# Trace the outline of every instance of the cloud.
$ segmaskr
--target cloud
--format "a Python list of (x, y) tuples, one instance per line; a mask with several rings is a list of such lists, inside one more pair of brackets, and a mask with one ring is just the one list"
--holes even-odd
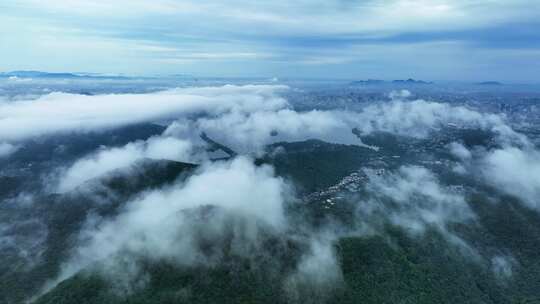
[(485, 181), (503, 192), (514, 196), (521, 199), (527, 207), (540, 211), (540, 152), (536, 150), (532, 149), (513, 147), (506, 147), (502, 149), (497, 149), (490, 151), (480, 160), (481, 172)]
[[(503, 173), (500, 178), (494, 174), (537, 164), (540, 156), (523, 152), (531, 146), (524, 136), (512, 130), (502, 116), (481, 113), (464, 107), (422, 100), (410, 100), (410, 91), (391, 93), (392, 100), (373, 103), (356, 112), (335, 110), (325, 111), (296, 111), (280, 94), (286, 86), (224, 86), (216, 87), (181, 88), (156, 93), (86, 96), (56, 93), (33, 100), (4, 102), (0, 107), (6, 115), (0, 119), (0, 134), (9, 140), (18, 141), (40, 135), (74, 132), (91, 132), (133, 123), (162, 121), (171, 122), (162, 135), (116, 148), (103, 148), (77, 161), (62, 172), (58, 189), (68, 191), (90, 179), (131, 164), (141, 158), (161, 158), (181, 161), (204, 160), (195, 174), (182, 182), (149, 191), (126, 203), (116, 215), (109, 217), (89, 217), (69, 260), (63, 264), (62, 273), (54, 284), (84, 269), (99, 268), (106, 277), (118, 278), (114, 272), (126, 275), (118, 282), (127, 282), (121, 289), (128, 290), (133, 286), (146, 283), (138, 263), (143, 259), (171, 262), (181, 266), (205, 266), (218, 264), (225, 254), (222, 249), (203, 250), (204, 244), (223, 245), (223, 239), (231, 240), (234, 253), (245, 258), (270, 254), (262, 244), (266, 234), (271, 234), (282, 240), (289, 237), (305, 245), (293, 272), (287, 278), (286, 295), (295, 300), (306, 285), (318, 287), (321, 297), (343, 279), (334, 250), (334, 242), (340, 233), (299, 232), (292, 229), (284, 210), (284, 204), (295, 199), (290, 186), (267, 165), (256, 166), (250, 158), (241, 156), (229, 161), (212, 162), (199, 156), (200, 133), (205, 132), (212, 138), (243, 153), (261, 152), (268, 143), (316, 138), (332, 142), (362, 144), (351, 129), (356, 128), (360, 137), (377, 132), (389, 132), (400, 136), (425, 138), (445, 128), (477, 128), (494, 132), (502, 149), (486, 152), (484, 175), (495, 176), (492, 181), (529, 200), (539, 195), (534, 172), (521, 179)], [(404, 166), (395, 171), (382, 174), (367, 169), (366, 197), (358, 199), (357, 213), (359, 223), (384, 232), (384, 224), (390, 224), (404, 229), (412, 236), (421, 236), (430, 228), (440, 232), (448, 241), (472, 252), (466, 243), (451, 229), (452, 225), (473, 222), (476, 216), (468, 206), (463, 189), (443, 184), (434, 173), (424, 167)], [(458, 142), (448, 145), (449, 152), (464, 162), (476, 160), (477, 156)], [(14, 128), (13, 121), (21, 119), (24, 130)]]
[(18, 271), (29, 271), (43, 260), (49, 228), (44, 221), (31, 212), (33, 206), (34, 196), (24, 193), (20, 193), (15, 197), (1, 201), (2, 205), (0, 217), (0, 249), (6, 265), (18, 265), (14, 268), (4, 268), (8, 276)]
[[(3, 44), (14, 46), (0, 50), (1, 55), (11, 59), (7, 68), (93, 70), (97, 72), (154, 73), (175, 73), (181, 68), (183, 72), (211, 76), (271, 76), (311, 76), (315, 74), (338, 77), (357, 77), (371, 73), (371, 77), (433, 77), (451, 80), (463, 79), (464, 70), (470, 79), (480, 77), (499, 77), (526, 80), (534, 73), (534, 67), (508, 74), (508, 69), (523, 60), (512, 51), (537, 47), (532, 39), (517, 47), (514, 42), (527, 32), (537, 27), (539, 5), (530, 1), (476, 1), (456, 0), (416, 1), (404, 0), (344, 1), (340, 0), (320, 1), (296, 1), (292, 3), (283, 0), (264, 3), (244, 0), (207, 2), (163, 0), (109, 1), (102, 0), (68, 1), (17, 0), (2, 5), (2, 19), (5, 26), (0, 30)], [(496, 61), (504, 67), (494, 67), (491, 43), (503, 48)], [(485, 29), (511, 38), (503, 41)], [(37, 44), (41, 47), (34, 50), (29, 47)], [(537, 55), (526, 62), (536, 61)], [(416, 75), (405, 75), (413, 70)], [(18, 49), (29, 50), (22, 53)]]
[(343, 276), (335, 250), (335, 235), (329, 238), (317, 236), (318, 237), (310, 241), (309, 249), (298, 263), (297, 268), (283, 283), (287, 298), (290, 303), (299, 303), (305, 301), (305, 299), (313, 298), (315, 303), (324, 303), (343, 282)]
[(521, 137), (518, 144), (513, 144), (506, 141), (498, 142), (501, 146), (489, 149), (484, 148), (478, 148), (470, 150), (459, 143), (454, 142), (448, 146), (449, 152), (457, 158), (460, 162), (453, 168), (457, 173), (468, 174), (479, 181), (496, 188), (498, 192), (508, 194), (517, 198), (527, 207), (535, 210), (540, 211), (540, 173), (540, 153), (530, 141), (525, 137)]
[(188, 121), (180, 121), (176, 124), (171, 125), (165, 133), (178, 134), (176, 129), (180, 128), (183, 134), (186, 129), (206, 132), (220, 142), (241, 152), (260, 152), (264, 145), (281, 141), (297, 141), (315, 138), (334, 143), (364, 145), (361, 140), (351, 132), (355, 128), (361, 137), (376, 132), (387, 132), (402, 136), (424, 138), (451, 125), (463, 128), (478, 128), (495, 132), (503, 142), (526, 143), (526, 137), (513, 131), (506, 123), (504, 117), (493, 114), (485, 114), (460, 106), (422, 100), (404, 100), (412, 95), (409, 91), (391, 92), (392, 101), (372, 104), (356, 112), (336, 110), (322, 111), (316, 110), (299, 112), (294, 110), (288, 103), (269, 109), (264, 107), (226, 112), (218, 116), (204, 116)]
[(497, 255), (491, 259), (491, 267), (493, 271), (497, 278), (505, 280), (511, 278), (513, 274), (515, 265), (517, 264), (516, 260), (512, 256), (502, 255)]
[[(49, 290), (62, 281), (83, 270), (96, 272), (111, 282), (112, 287), (121, 293), (129, 293), (146, 285), (148, 276), (142, 266), (141, 261), (165, 261), (180, 267), (210, 267), (221, 264), (224, 259), (232, 257), (244, 259), (253, 264), (254, 269), (266, 269), (266, 276), (276, 275), (286, 278), (282, 286), (287, 298), (294, 299), (306, 293), (324, 298), (343, 280), (334, 247), (335, 235), (295, 231), (285, 213), (285, 205), (295, 200), (291, 187), (281, 178), (276, 176), (272, 167), (266, 165), (256, 166), (250, 158), (238, 157), (232, 160), (205, 163), (191, 176), (183, 182), (150, 191), (125, 204), (117, 215), (109, 217), (89, 216), (78, 237), (69, 259), (63, 263), (60, 276), (46, 284), (44, 291)], [(301, 222), (294, 221), (294, 227), (302, 226)], [(295, 243), (296, 249), (290, 249), (291, 242)], [(267, 270), (264, 265), (272, 265)]]
[(28, 82), (33, 80), (30, 78), (20, 78), (16, 76), (12, 76), (8, 77), (9, 82), (10, 81), (19, 82)]
[(404, 99), (408, 98), (413, 95), (412, 94), (409, 90), (401, 90), (397, 91), (392, 91), (389, 95), (390, 99), (394, 100), (399, 99)]
[(71, 190), (87, 181), (104, 175), (116, 169), (126, 168), (142, 158), (162, 159), (187, 162), (191, 159), (192, 149), (191, 142), (171, 137), (162, 137), (156, 136), (144, 141), (138, 141), (130, 143), (122, 147), (114, 148), (103, 148), (92, 154), (78, 160), (68, 168), (61, 171), (57, 188), (58, 192), (66, 192)]
[[(331, 142), (362, 145), (361, 137), (376, 132), (388, 132), (399, 136), (425, 138), (446, 128), (477, 128), (494, 132), (504, 152), (516, 146), (519, 151), (530, 146), (526, 138), (512, 130), (502, 116), (481, 113), (465, 107), (423, 100), (411, 100), (412, 93), (405, 91), (391, 93), (391, 101), (382, 101), (368, 105), (358, 111), (330, 110), (298, 111), (281, 95), (288, 87), (261, 85), (235, 86), (229, 85), (217, 87), (193, 87), (141, 94), (118, 94), (87, 96), (54, 92), (36, 99), (6, 101), (0, 104), (0, 137), (9, 144), (38, 136), (78, 132), (93, 132), (141, 122), (159, 122), (169, 125), (162, 135), (112, 148), (103, 147), (60, 171), (57, 189), (62, 192), (71, 190), (89, 180), (130, 165), (142, 158), (151, 158), (201, 162), (199, 170), (185, 181), (146, 192), (124, 205), (116, 215), (108, 217), (89, 216), (69, 260), (63, 264), (62, 273), (51, 286), (85, 269), (98, 269), (108, 278), (118, 278), (113, 272), (125, 274), (120, 289), (127, 290), (146, 281), (140, 266), (140, 260), (167, 261), (180, 266), (214, 265), (223, 259), (223, 240), (230, 240), (235, 254), (247, 259), (270, 254), (263, 244), (268, 233), (280, 240), (292, 239), (302, 243), (303, 249), (292, 273), (287, 276), (288, 287), (283, 286), (289, 298), (297, 298), (307, 286), (316, 286), (322, 293), (340, 283), (342, 276), (334, 249), (334, 242), (340, 233), (294, 232), (284, 210), (287, 202), (294, 201), (293, 188), (275, 174), (271, 166), (255, 166), (252, 160), (242, 155), (229, 161), (210, 162), (200, 148), (205, 146), (200, 134), (204, 132), (211, 138), (243, 154), (262, 153), (266, 145), (275, 142), (316, 138)], [(398, 171), (381, 174), (367, 169), (366, 198), (359, 198), (357, 208), (358, 222), (377, 231), (384, 231), (384, 224), (390, 224), (404, 229), (413, 236), (421, 236), (430, 228), (440, 232), (448, 241), (472, 252), (468, 246), (450, 227), (454, 224), (474, 221), (475, 215), (468, 205), (461, 189), (442, 184), (434, 173), (423, 167), (403, 166)], [(493, 156), (485, 159), (490, 168), (503, 171), (532, 160), (514, 152), (503, 157), (493, 151)], [(515, 179), (492, 180), (505, 185), (514, 182), (521, 186), (510, 185), (528, 197), (538, 195), (536, 186), (522, 186), (531, 181)], [(465, 163), (475, 160), (476, 156), (461, 144), (453, 143), (448, 146), (450, 152)], [(210, 252), (204, 250), (206, 244), (216, 245)]]
[(455, 106), (445, 103), (431, 102), (420, 99), (411, 101), (404, 101), (400, 98), (388, 103), (379, 103), (370, 105), (363, 109), (357, 118), (358, 128), (362, 133), (367, 134), (377, 131), (382, 131), (404, 136), (421, 137), (425, 138), (434, 132), (439, 131), (450, 125), (457, 126), (460, 128), (478, 128), (495, 132), (503, 142), (511, 142), (526, 143), (526, 137), (512, 130), (505, 122), (504, 117), (494, 114), (486, 114), (475, 111), (462, 106)]
[[(10, 213), (16, 220), (4, 220), (0, 225), (0, 251), (5, 255), (6, 261), (10, 261), (15, 263), (22, 264), (24, 270), (28, 270), (39, 263), (43, 257), (43, 253), (45, 249), (45, 243), (47, 238), (48, 230), (47, 226), (40, 221), (32, 218), (28, 219), (24, 219)], [(21, 234), (16, 231), (32, 231), (35, 233)], [(22, 259), (25, 263), (20, 263)]]
[[(147, 94), (122, 94), (89, 96), (63, 93), (52, 93), (34, 100), (19, 100), (0, 103), (0, 138), (5, 141), (20, 141), (34, 137), (62, 133), (98, 131), (135, 123), (180, 120), (174, 127), (187, 123), (194, 132), (206, 132), (244, 151), (259, 150), (263, 145), (279, 140), (299, 140), (316, 137), (333, 142), (362, 144), (350, 131), (357, 127), (364, 135), (376, 131), (384, 131), (402, 135), (417, 136), (427, 136), (431, 129), (441, 128), (450, 123), (490, 128), (505, 136), (516, 136), (515, 132), (508, 128), (501, 117), (494, 115), (486, 115), (461, 107), (421, 100), (404, 101), (402, 95), (394, 94), (392, 102), (371, 105), (358, 112), (330, 111), (316, 111), (298, 112), (279, 94), (288, 88), (280, 85), (235, 86), (228, 85), (220, 87), (181, 88)], [(167, 133), (176, 133), (171, 127)]]
[[(314, 138), (329, 142), (365, 146), (359, 137), (381, 131), (403, 136), (424, 138), (451, 125), (467, 128), (479, 128), (495, 132), (504, 143), (527, 143), (526, 138), (512, 130), (505, 122), (504, 117), (492, 114), (484, 114), (459, 106), (421, 100), (405, 100), (412, 95), (407, 91), (391, 93), (392, 101), (372, 104), (356, 112), (335, 110), (323, 111), (297, 111), (280, 95), (288, 87), (276, 85), (258, 85), (236, 86), (229, 85), (218, 87), (203, 87), (181, 88), (158, 92), (141, 94), (119, 94), (90, 96), (60, 93), (52, 93), (36, 99), (6, 101), (0, 104), (0, 139), (16, 142), (39, 136), (78, 132), (93, 132), (143, 122), (172, 122), (161, 137), (144, 142), (133, 143), (120, 148), (99, 151), (78, 161), (63, 173), (59, 188), (62, 192), (73, 188), (85, 181), (115, 169), (128, 166), (140, 158), (160, 158), (181, 161), (189, 161), (189, 145), (205, 145), (198, 136), (204, 131), (211, 138), (241, 153), (263, 153), (266, 145), (281, 141), (299, 141)], [(0, 146), (6, 155), (15, 151), (15, 144), (6, 142)], [(356, 135), (352, 133), (353, 128), (358, 131)]]
[[(45, 3), (34, 0), (19, 0), (18, 8), (22, 11), (32, 8), (41, 12), (46, 12), (58, 15), (75, 14), (82, 18), (111, 20), (120, 19), (127, 23), (130, 19), (145, 17), (153, 24), (173, 17), (183, 22), (189, 20), (215, 18), (216, 25), (209, 27), (213, 31), (219, 31), (219, 26), (227, 25), (229, 29), (240, 30), (242, 26), (250, 25), (254, 28), (245, 28), (247, 32), (261, 32), (254, 24), (267, 30), (272, 34), (288, 33), (296, 35), (305, 34), (334, 34), (357, 33), (372, 34), (376, 32), (389, 33), (418, 31), (425, 32), (454, 29), (481, 28), (494, 23), (498, 24), (514, 20), (519, 16), (528, 19), (538, 15), (531, 11), (531, 3), (519, 0), (509, 3), (502, 1), (479, 1), (473, 5), (464, 0), (456, 1), (439, 0), (435, 1), (409, 1), (403, 0), (381, 1), (371, 1), (363, 3), (349, 3), (345, 1), (298, 1), (293, 4), (282, 1), (277, 1), (270, 3), (254, 3), (244, 0), (237, 0), (228, 2), (216, 1), (205, 3), (194, 1), (185, 1), (181, 2), (168, 0), (148, 1), (117, 1), (113, 3), (102, 0), (66, 3), (56, 0), (52, 0)], [(488, 10), (491, 14), (480, 14)], [(118, 17), (119, 12), (125, 13)], [(6, 5), (8, 9), (14, 7)], [(182, 23), (175, 22), (175, 26)]]
[[(241, 222), (234, 221), (233, 225), (242, 225), (233, 229), (233, 237), (242, 237), (242, 242), (238, 243), (241, 255), (248, 256), (251, 252), (243, 252), (240, 248), (248, 248), (257, 244), (261, 226), (282, 233), (286, 227), (283, 203), (291, 193), (286, 183), (280, 178), (275, 176), (272, 168), (267, 166), (256, 167), (248, 158), (239, 157), (231, 161), (205, 164), (196, 173), (183, 183), (179, 183), (170, 187), (149, 192), (134, 201), (126, 203), (124, 210), (116, 217), (108, 219), (89, 221), (86, 229), (81, 234), (81, 243), (68, 263), (64, 265), (64, 273), (60, 278), (66, 278), (97, 261), (113, 261), (116, 256), (143, 257), (153, 260), (165, 259), (181, 265), (192, 265), (211, 261), (213, 257), (208, 260), (203, 252), (196, 245), (199, 233), (219, 239), (227, 231), (228, 213), (240, 218)], [(213, 206), (225, 212), (209, 221), (192, 220), (194, 215), (197, 219), (196, 213), (188, 213), (195, 209)]]
[(461, 160), (465, 161), (471, 159), (472, 155), (472, 153), (464, 146), (461, 143), (453, 142), (452, 143), (448, 145), (449, 152), (456, 157)]
[(0, 158), (8, 157), (9, 156), (17, 151), (20, 147), (15, 145), (3, 142), (0, 142)]
[[(280, 141), (297, 141), (312, 138), (319, 138), (331, 142), (360, 144), (362, 142), (352, 134), (352, 121), (343, 121), (344, 113), (321, 111), (297, 112), (288, 108), (268, 111), (263, 109), (252, 112), (235, 112), (227, 113), (217, 117), (205, 117), (198, 119), (191, 124), (192, 128), (208, 133), (210, 136), (240, 152), (260, 152), (268, 144)], [(168, 132), (175, 132), (171, 128)]]
[(456, 234), (449, 230), (449, 226), (454, 223), (466, 223), (474, 220), (476, 216), (467, 203), (463, 191), (441, 184), (435, 174), (425, 168), (417, 166), (402, 166), (397, 172), (387, 173), (381, 173), (371, 170), (365, 171), (369, 179), (366, 188), (369, 198), (365, 200), (360, 199), (358, 206), (359, 218), (369, 226), (375, 225), (375, 231), (380, 231), (378, 225), (388, 223), (402, 228), (408, 233), (414, 236), (423, 235), (427, 229), (435, 229), (444, 235), (450, 242), (468, 249), (467, 245)]
[(34, 100), (26, 100), (0, 103), (0, 139), (6, 141), (18, 141), (34, 137), (59, 133), (95, 131), (143, 122), (171, 119), (189, 115), (204, 114), (216, 115), (227, 111), (248, 111), (260, 108), (270, 109), (283, 106), (286, 102), (274, 93), (287, 88), (282, 86), (224, 86), (220, 87), (178, 89), (146, 94), (125, 94), (89, 96), (63, 93), (52, 93)]
[[(512, 130), (503, 117), (493, 114), (484, 114), (464, 107), (422, 100), (407, 100), (411, 95), (409, 91), (393, 92), (391, 101), (371, 104), (356, 112), (338, 110), (318, 111), (297, 111), (280, 95), (289, 87), (276, 85), (253, 85), (239, 86), (227, 85), (218, 87), (195, 87), (140, 94), (115, 94), (90, 96), (60, 93), (52, 93), (36, 99), (4, 101), (0, 105), (0, 137), (4, 143), (0, 146), (6, 155), (13, 152), (17, 142), (36, 137), (66, 133), (98, 132), (102, 130), (143, 122), (155, 122), (170, 123), (160, 140), (154, 139), (145, 143), (134, 143), (121, 149), (103, 150), (78, 162), (65, 172), (60, 188), (63, 192), (85, 181), (115, 169), (126, 166), (143, 157), (188, 161), (187, 154), (175, 151), (186, 150), (189, 145), (203, 145), (199, 136), (203, 132), (215, 140), (240, 153), (263, 153), (266, 145), (281, 141), (299, 141), (314, 138), (335, 143), (365, 146), (360, 137), (377, 132), (387, 132), (401, 136), (424, 138), (451, 125), (460, 128), (478, 128), (494, 132), (503, 145), (530, 145), (524, 136)], [(169, 149), (165, 146), (169, 143), (174, 146)], [(459, 146), (451, 146), (455, 151)]]

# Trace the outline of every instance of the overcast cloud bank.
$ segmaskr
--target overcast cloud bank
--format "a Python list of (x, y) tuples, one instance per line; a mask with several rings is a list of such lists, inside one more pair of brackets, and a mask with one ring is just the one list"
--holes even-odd
[[(316, 75), (339, 78), (369, 77), (394, 79), (408, 77), (454, 80), (468, 79), (474, 81), (484, 78), (507, 80), (531, 81), (537, 73), (539, 60), (536, 29), (540, 6), (536, 1), (477, 0), (473, 4), (465, 0), (389, 0), (355, 1), (331, 0), (254, 2), (245, 0), (224, 1), (128, 0), (108, 1), (104, 0), (60, 1), (17, 0), (3, 3), (0, 15), (5, 25), (0, 31), (4, 44), (13, 47), (0, 49), (0, 57), (11, 59), (3, 65), (5, 69), (26, 69), (86, 71), (106, 73), (155, 74), (175, 74), (179, 72), (201, 76), (312, 77)], [(142, 19), (146, 26), (139, 26)]]

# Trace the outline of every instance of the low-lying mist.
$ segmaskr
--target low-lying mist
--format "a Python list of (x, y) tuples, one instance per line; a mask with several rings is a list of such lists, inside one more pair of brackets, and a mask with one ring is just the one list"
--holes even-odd
[[(112, 212), (101, 214), (85, 211), (80, 227), (67, 236), (69, 245), (54, 277), (49, 277), (40, 292), (45, 293), (64, 281), (82, 273), (96, 273), (106, 278), (120, 294), (127, 295), (147, 285), (150, 280), (146, 264), (165, 262), (180, 268), (214, 268), (220, 265), (242, 261), (261, 273), (282, 280), (281, 288), (291, 302), (302, 302), (306, 294), (316, 295), (316, 302), (345, 286), (338, 245), (340, 238), (353, 237), (387, 236), (388, 229), (402, 229), (410, 238), (419, 239), (434, 231), (467, 258), (489, 266), (494, 274), (506, 280), (511, 277), (518, 264), (512, 254), (483, 252), (460, 231), (481, 226), (472, 197), (496, 188), (497, 196), (511, 195), (524, 207), (538, 212), (540, 201), (540, 153), (525, 135), (514, 131), (504, 116), (479, 112), (466, 107), (425, 100), (413, 100), (407, 91), (390, 93), (390, 101), (373, 102), (360, 111), (332, 110), (297, 111), (281, 94), (290, 88), (283, 86), (254, 85), (242, 86), (227, 85), (220, 87), (181, 88), (154, 93), (85, 96), (76, 94), (52, 93), (33, 100), (2, 101), (0, 108), (0, 158), (9, 158), (29, 140), (41, 136), (85, 135), (140, 123), (158, 123), (164, 127), (162, 134), (116, 146), (103, 146), (75, 160), (50, 168), (44, 176), (45, 194), (68, 196), (92, 186), (92, 182), (102, 179), (119, 170), (128, 170), (143, 160), (163, 160), (193, 164), (197, 167), (186, 176), (144, 190), (115, 205)], [(442, 148), (448, 167), (442, 172), (417, 160), (381, 171), (370, 167), (350, 169), (362, 173), (361, 190), (352, 194), (341, 188), (336, 195), (347, 199), (347, 216), (353, 218), (353, 222), (342, 222), (338, 216), (314, 226), (305, 213), (293, 213), (291, 209), (312, 208), (311, 203), (304, 202), (292, 177), (278, 175), (271, 162), (273, 156), (266, 147), (271, 144), (316, 139), (339, 145), (355, 145), (376, 154), (392, 147), (365, 144), (366, 137), (382, 133), (406, 140), (428, 140), (450, 129), (482, 130), (494, 134), (489, 146), (467, 146), (455, 137)], [(8, 234), (12, 229), (4, 223), (0, 227), (0, 249), (23, 247), (25, 241), (15, 246), (16, 237)], [(479, 188), (448, 181), (448, 175), (465, 178), (479, 184)], [(36, 199), (26, 207), (41, 203)]]

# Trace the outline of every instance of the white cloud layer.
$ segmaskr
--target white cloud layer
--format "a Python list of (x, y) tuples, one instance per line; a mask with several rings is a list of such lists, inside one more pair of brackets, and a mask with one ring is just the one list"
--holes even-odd
[(191, 158), (192, 146), (189, 141), (168, 137), (156, 137), (151, 138), (146, 141), (139, 141), (130, 143), (122, 147), (114, 148), (103, 148), (90, 155), (78, 160), (68, 168), (63, 170), (60, 175), (58, 184), (57, 191), (62, 192), (69, 191), (89, 180), (100, 177), (113, 170), (128, 167), (137, 161), (144, 158), (159, 159), (163, 159), (176, 161), (189, 162)]
[(481, 161), (482, 165), (481, 168), (486, 182), (496, 187), (501, 191), (519, 198), (530, 208), (540, 211), (540, 152), (532, 149), (522, 149), (515, 147), (507, 147), (502, 149), (498, 149), (488, 152)]
[[(405, 100), (412, 95), (407, 91), (392, 93), (392, 101), (372, 104), (357, 112), (335, 110), (298, 112), (279, 94), (288, 88), (281, 86), (255, 85), (239, 86), (229, 86), (182, 88), (153, 93), (86, 96), (72, 94), (54, 93), (32, 100), (3, 101), (0, 105), (0, 139), (15, 142), (34, 137), (62, 133), (98, 131), (143, 122), (174, 121), (161, 136), (152, 138), (145, 142), (135, 142), (120, 148), (102, 149), (78, 161), (61, 174), (58, 190), (62, 192), (70, 190), (88, 180), (102, 175), (112, 170), (125, 167), (142, 158), (166, 159), (180, 161), (194, 161), (191, 151), (194, 146), (203, 144), (199, 136), (204, 131), (211, 138), (241, 153), (262, 153), (265, 145), (280, 141), (298, 141), (314, 138), (336, 143), (363, 145), (360, 139), (352, 132), (353, 127), (363, 136), (379, 131), (389, 132), (400, 136), (425, 137), (451, 124), (455, 126), (478, 128), (495, 132), (502, 143), (506, 145), (517, 144), (525, 146), (529, 143), (525, 137), (513, 131), (505, 122), (504, 118), (494, 114), (484, 114), (459, 106), (421, 100)], [(16, 145), (5, 142), (0, 147), (0, 155), (6, 156), (15, 151)], [(454, 143), (450, 151), (466, 159), (467, 150)]]
[(286, 103), (283, 99), (276, 97), (275, 93), (286, 88), (281, 86), (224, 86), (222, 87), (192, 88), (178, 89), (146, 94), (122, 94), (87, 96), (83, 95), (60, 93), (52, 93), (34, 100), (26, 100), (0, 103), (0, 140), (7, 141), (16, 141), (38, 136), (49, 135), (57, 133), (98, 131), (104, 129), (143, 122), (172, 119), (187, 115), (206, 114), (215, 115), (230, 111), (250, 111), (261, 108), (268, 109), (274, 109), (282, 107)]
[[(192, 160), (195, 146), (201, 143), (200, 132), (205, 132), (212, 138), (241, 152), (260, 152), (264, 145), (277, 141), (317, 138), (332, 142), (362, 144), (351, 131), (355, 127), (361, 136), (381, 131), (403, 136), (423, 138), (448, 126), (477, 128), (494, 132), (500, 148), (487, 152), (480, 158), (461, 144), (453, 143), (448, 146), (450, 153), (467, 165), (480, 159), (484, 173), (491, 183), (520, 198), (533, 208), (537, 208), (540, 191), (540, 157), (524, 136), (513, 131), (501, 116), (480, 113), (464, 107), (422, 100), (405, 100), (412, 95), (406, 91), (392, 94), (393, 100), (371, 104), (357, 112), (339, 111), (297, 111), (279, 94), (287, 87), (277, 86), (222, 86), (224, 87), (185, 88), (146, 94), (87, 96), (55, 93), (35, 100), (5, 102), (0, 107), (7, 114), (0, 119), (0, 135), (14, 141), (46, 134), (95, 131), (138, 122), (173, 121), (162, 135), (116, 148), (103, 148), (79, 160), (63, 172), (59, 187), (60, 191), (68, 191), (90, 179), (131, 164), (142, 157), (186, 161)], [(259, 250), (260, 232), (265, 229), (284, 234), (289, 226), (282, 206), (291, 196), (290, 187), (267, 166), (255, 166), (250, 159), (241, 156), (227, 162), (204, 162), (198, 172), (182, 183), (151, 191), (128, 203), (116, 217), (90, 219), (80, 237), (80, 245), (66, 264), (59, 281), (99, 261), (122, 261), (133, 265), (133, 271), (137, 272), (136, 260), (141, 257), (156, 260), (164, 259), (183, 265), (197, 265), (214, 262), (220, 255), (207, 257), (196, 244), (200, 237), (212, 240), (219, 239), (232, 226), (232, 235), (239, 253), (249, 256), (251, 250)], [(434, 173), (422, 167), (404, 166), (396, 172), (380, 175), (367, 169), (369, 199), (359, 201), (358, 211), (367, 226), (377, 230), (382, 222), (404, 228), (413, 235), (422, 235), (427, 229), (434, 228), (461, 248), (470, 249), (450, 228), (451, 224), (472, 221), (475, 217), (461, 191), (442, 184)], [(342, 279), (333, 249), (333, 239), (317, 235), (310, 238), (309, 249), (297, 266), (297, 271), (288, 278), (290, 285), (300, 287), (306, 280), (322, 286)], [(211, 224), (195, 225), (191, 218), (214, 212), (206, 206), (214, 206), (225, 212), (216, 216)], [(28, 122), (23, 130), (12, 127), (16, 118)], [(115, 265), (108, 265), (113, 272), (118, 270)], [(289, 290), (289, 296), (295, 297), (294, 292)], [(496, 260), (495, 267), (503, 268)]]
[[(379, 103), (368, 106), (358, 112), (332, 111), (319, 111), (297, 112), (288, 108), (270, 111), (266, 110), (240, 113), (236, 112), (226, 113), (218, 117), (202, 117), (191, 124), (193, 129), (203, 130), (220, 141), (242, 151), (258, 151), (263, 145), (278, 141), (295, 141), (316, 138), (335, 143), (355, 144), (362, 145), (361, 141), (352, 133), (352, 129), (356, 128), (362, 136), (381, 131), (403, 136), (423, 138), (451, 124), (461, 127), (478, 128), (495, 132), (502, 141), (522, 143), (527, 142), (525, 138), (511, 129), (499, 115), (483, 114), (463, 107), (440, 103), (421, 100), (405, 101), (400, 98), (387, 103)], [(174, 125), (169, 131), (174, 135)]]
[(229, 162), (212, 163), (204, 166), (184, 183), (178, 184), (168, 188), (149, 192), (134, 201), (127, 203), (123, 212), (115, 218), (94, 223), (90, 222), (87, 230), (81, 233), (82, 246), (78, 248), (70, 262), (66, 264), (61, 279), (66, 278), (95, 262), (102, 261), (114, 261), (116, 257), (125, 255), (143, 257), (151, 259), (165, 259), (181, 265), (191, 265), (211, 262), (196, 244), (200, 232), (217, 237), (226, 232), (227, 218), (218, 216), (207, 222), (199, 222), (203, 229), (196, 232), (192, 216), (199, 217), (194, 213), (187, 212), (191, 209), (208, 206), (215, 206), (227, 213), (246, 221), (234, 228), (233, 237), (238, 237), (239, 254), (250, 255), (241, 249), (257, 245), (260, 224), (279, 232), (286, 228), (286, 223), (283, 210), (283, 203), (290, 194), (289, 188), (281, 178), (274, 176), (273, 168), (266, 166), (256, 167), (251, 160), (241, 157)]
[(259, 85), (235, 86), (229, 85), (221, 87), (180, 88), (156, 93), (103, 95), (89, 96), (60, 93), (54, 93), (32, 100), (6, 102), (0, 103), (0, 139), (6, 141), (19, 141), (33, 137), (60, 133), (97, 131), (142, 122), (152, 122), (178, 119), (177, 123), (172, 125), (165, 134), (186, 133), (186, 129), (191, 131), (191, 139), (197, 136), (196, 132), (206, 132), (220, 141), (244, 152), (259, 151), (263, 145), (280, 140), (301, 140), (309, 138), (319, 138), (332, 142), (362, 144), (350, 131), (356, 127), (363, 135), (376, 131), (383, 131), (406, 136), (425, 137), (433, 130), (443, 128), (449, 123), (491, 130), (496, 132), (505, 139), (520, 140), (520, 136), (505, 124), (503, 119), (496, 115), (482, 114), (462, 107), (421, 100), (408, 101), (402, 100), (407, 91), (393, 94), (394, 100), (389, 103), (379, 103), (368, 106), (359, 112), (329, 111), (296, 112), (279, 93), (288, 88), (281, 86)]
[(425, 168), (414, 166), (404, 166), (394, 173), (380, 175), (370, 170), (366, 171), (369, 178), (367, 186), (370, 199), (359, 203), (358, 209), (362, 218), (366, 218), (368, 223), (373, 220), (379, 218), (386, 219), (392, 224), (403, 228), (413, 235), (423, 234), (428, 228), (435, 228), (450, 239), (460, 245), (464, 245), (457, 236), (448, 230), (448, 226), (452, 223), (461, 223), (475, 219), (474, 213), (469, 207), (465, 199), (464, 194), (440, 183), (436, 175)]
[(457, 158), (459, 162), (454, 168), (455, 172), (462, 174), (468, 174), (476, 178), (480, 181), (495, 188), (498, 192), (508, 194), (517, 198), (527, 207), (535, 210), (540, 211), (540, 152), (525, 136), (520, 136), (520, 141), (516, 144), (512, 144), (506, 141), (499, 142), (500, 147), (489, 149), (477, 147), (471, 150), (459, 143), (452, 143), (448, 146), (449, 152)]

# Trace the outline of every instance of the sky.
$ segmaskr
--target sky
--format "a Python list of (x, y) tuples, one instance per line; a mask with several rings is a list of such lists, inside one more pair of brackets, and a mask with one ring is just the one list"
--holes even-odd
[(540, 0), (530, 0), (282, 0), (264, 1), (240, 0), (0, 0), (0, 71), (21, 70), (40, 70), (58, 72), (90, 72), (135, 75), (159, 75), (184, 74), (196, 76), (239, 77), (294, 77), (359, 79), (373, 78), (384, 79), (413, 78), (431, 80), (458, 80), (472, 81), (495, 80), (510, 82), (538, 82), (540, 69)]

